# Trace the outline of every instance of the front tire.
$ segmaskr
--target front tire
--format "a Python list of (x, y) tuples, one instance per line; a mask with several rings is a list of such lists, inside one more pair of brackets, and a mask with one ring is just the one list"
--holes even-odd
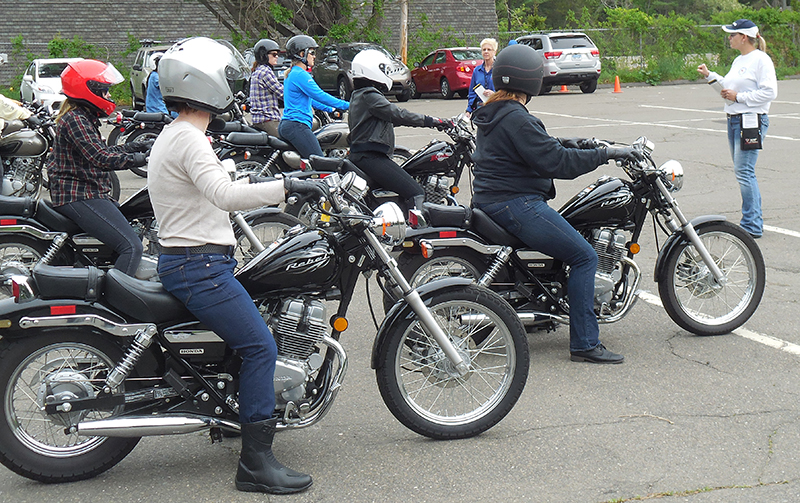
[(340, 77), (338, 81), (337, 86), (338, 97), (343, 100), (348, 101), (350, 100), (351, 92), (352, 92), (346, 78)]
[(488, 430), (509, 414), (522, 392), (528, 375), (529, 355), (525, 331), (515, 312), (504, 300), (489, 290), (473, 284), (459, 289), (435, 294), (425, 303), (469, 366), (469, 373), (459, 377), (434, 339), (425, 332), (417, 316), (405, 317), (389, 328), (388, 340), (378, 353), (377, 382), (384, 402), (395, 417), (409, 429), (433, 439), (450, 439), (469, 438)]
[(0, 342), (0, 378), (3, 394), (0, 404), (0, 462), (13, 471), (27, 478), (48, 483), (76, 481), (91, 478), (111, 468), (124, 458), (138, 444), (139, 438), (84, 437), (65, 431), (81, 422), (120, 415), (125, 406), (119, 406), (111, 411), (89, 410), (48, 414), (43, 411), (48, 396), (63, 398), (85, 398), (98, 395), (108, 374), (122, 355), (120, 348), (103, 337), (91, 333), (74, 331), (27, 336), (20, 339), (3, 338)]
[[(245, 218), (262, 244), (266, 247), (284, 235), (286, 230), (302, 223), (300, 220), (284, 212), (261, 215), (251, 220), (245, 214)], [(234, 257), (237, 261), (237, 270), (246, 264), (256, 256), (259, 252), (250, 242), (239, 227), (234, 224), (235, 234), (237, 242), (234, 252)]]
[(673, 248), (665, 260), (663, 280), (659, 282), (659, 294), (665, 309), (671, 318), (682, 328), (697, 335), (717, 335), (727, 333), (741, 326), (752, 316), (759, 304), (765, 287), (765, 266), (763, 257), (754, 239), (742, 228), (729, 222), (716, 222), (699, 226), (696, 230), (701, 240), (726, 278), (726, 284), (718, 284), (692, 244), (687, 242)]
[[(124, 141), (125, 144), (145, 141), (154, 140), (158, 137), (160, 130), (148, 129), (141, 129), (130, 134)], [(130, 168), (133, 173), (143, 178), (147, 178), (147, 165), (143, 166)]]
[(415, 81), (412, 79), (410, 86), (412, 98), (417, 99), (421, 96), (421, 93), (419, 92)]
[(440, 93), (443, 99), (448, 100), (452, 98), (454, 93), (451, 87), (447, 78), (443, 78), (440, 82)]

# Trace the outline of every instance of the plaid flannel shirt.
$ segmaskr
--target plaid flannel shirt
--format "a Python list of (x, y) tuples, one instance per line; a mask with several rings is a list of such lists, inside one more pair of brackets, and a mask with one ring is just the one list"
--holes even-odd
[(108, 147), (99, 133), (99, 120), (88, 111), (80, 107), (66, 113), (60, 118), (56, 127), (56, 136), (52, 153), (47, 165), (51, 198), (54, 207), (77, 201), (97, 198), (112, 199), (112, 179), (110, 170), (124, 170), (133, 167), (133, 146), (129, 144)]
[(250, 82), (250, 100), (252, 120), (254, 124), (270, 121), (281, 121), (281, 114), (279, 106), (279, 99), (283, 99), (283, 86), (278, 80), (272, 68), (268, 65), (259, 65), (252, 74)]

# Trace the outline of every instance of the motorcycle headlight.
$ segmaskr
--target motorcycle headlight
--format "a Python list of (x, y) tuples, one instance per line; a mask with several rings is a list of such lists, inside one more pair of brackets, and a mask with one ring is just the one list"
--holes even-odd
[(670, 160), (661, 165), (660, 170), (663, 174), (668, 189), (673, 192), (677, 192), (682, 188), (684, 171), (681, 164), (675, 160)]
[(349, 170), (342, 178), (340, 184), (341, 189), (356, 200), (361, 201), (364, 197), (369, 189), (365, 180), (357, 175), (353, 172)]
[(381, 205), (375, 210), (371, 225), (383, 242), (392, 246), (404, 241), (406, 233), (406, 222), (402, 211), (396, 203), (390, 202)]

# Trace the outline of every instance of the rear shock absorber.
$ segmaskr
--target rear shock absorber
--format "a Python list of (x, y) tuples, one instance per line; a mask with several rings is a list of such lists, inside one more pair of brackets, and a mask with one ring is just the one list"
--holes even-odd
[(54, 259), (57, 254), (65, 244), (68, 237), (66, 233), (61, 233), (54, 238), (49, 248), (42, 257), (39, 262), (45, 265), (49, 265)]
[(509, 246), (504, 246), (501, 250), (497, 252), (495, 259), (483, 275), (478, 282), (479, 285), (487, 287), (492, 283), (502, 267), (507, 263), (513, 251), (513, 248)]
[(150, 324), (147, 328), (140, 330), (136, 335), (126, 353), (121, 360), (109, 374), (106, 380), (107, 392), (116, 389), (129, 375), (145, 350), (149, 347), (156, 332), (156, 327)]

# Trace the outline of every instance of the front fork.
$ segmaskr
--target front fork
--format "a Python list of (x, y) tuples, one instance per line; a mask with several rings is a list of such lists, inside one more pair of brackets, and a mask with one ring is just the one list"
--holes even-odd
[(469, 367), (457, 350), (448, 336), (441, 327), (425, 304), (417, 291), (413, 289), (400, 270), (395, 259), (388, 253), (375, 235), (369, 230), (363, 233), (388, 269), (389, 273), (401, 289), (403, 297), (419, 318), (421, 323), (425, 329), (434, 339), (462, 378), (469, 372)]

